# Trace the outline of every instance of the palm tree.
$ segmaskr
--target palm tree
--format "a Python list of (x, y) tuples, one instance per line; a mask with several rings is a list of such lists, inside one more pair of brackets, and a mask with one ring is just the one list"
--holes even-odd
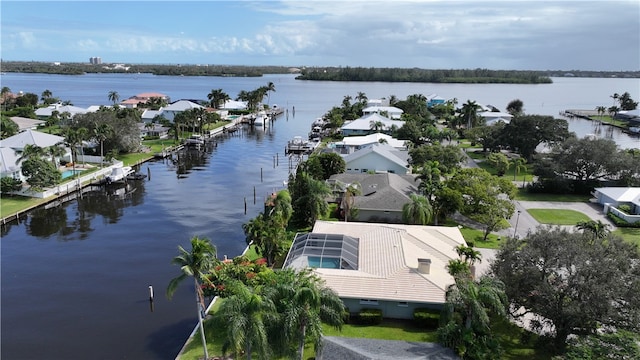
[[(527, 169), (525, 163), (526, 165), (526, 159), (521, 157), (517, 157), (512, 160), (512, 164), (514, 167), (514, 181), (516, 181), (516, 176), (521, 172), (519, 171), (524, 171)], [(526, 176), (524, 174), (523, 176), (523, 188)]]
[(433, 212), (432, 207), (428, 199), (424, 196), (416, 194), (410, 194), (410, 202), (404, 204), (402, 212), (402, 217), (404, 222), (408, 224), (422, 225), (426, 225), (430, 223)]
[(354, 209), (353, 206), (355, 201), (354, 197), (362, 194), (361, 188), (362, 186), (357, 182), (347, 184), (347, 185), (344, 191), (342, 202), (342, 206), (344, 213), (344, 219), (347, 223), (349, 217)]
[(600, 220), (589, 220), (587, 221), (581, 221), (577, 223), (576, 228), (584, 233), (588, 232), (592, 234), (592, 240), (605, 238), (609, 233), (609, 224), (604, 223)]
[(477, 111), (480, 109), (480, 105), (479, 105), (474, 101), (468, 100), (464, 105), (463, 103), (460, 114), (460, 117), (466, 121), (467, 127), (469, 129), (477, 125), (478, 119)]
[(20, 155), (16, 160), (16, 164), (33, 158), (40, 158), (46, 155), (46, 153), (44, 149), (36, 145), (31, 144), (27, 144), (23, 149)]
[(62, 146), (64, 144), (60, 143), (55, 145), (47, 147), (45, 150), (47, 154), (51, 157), (51, 160), (53, 165), (57, 170), (58, 164), (55, 158), (58, 158), (64, 155), (65, 155), (66, 151)]
[(229, 95), (227, 94), (220, 88), (221, 89), (212, 89), (211, 91), (207, 96), (207, 97), (210, 101), (212, 107), (217, 108), (220, 106), (220, 103), (229, 100)]
[(101, 169), (103, 166), (103, 150), (104, 141), (112, 134), (113, 130), (113, 129), (110, 125), (106, 123), (102, 123), (94, 128), (93, 131), (93, 136), (96, 140), (100, 142)]
[(368, 99), (365, 93), (363, 92), (358, 92), (355, 99), (359, 102), (363, 104), (367, 104), (366, 103)]
[(370, 129), (375, 132), (378, 132), (384, 129), (384, 123), (381, 121), (375, 121), (371, 120), (370, 123)]
[(493, 312), (501, 316), (506, 316), (506, 306), (507, 302), (504, 290), (504, 284), (495, 278), (488, 276), (484, 276), (477, 281), (473, 281), (467, 277), (457, 277), (454, 283), (447, 288), (446, 297), (445, 311), (450, 313), (457, 312), (462, 315), (465, 329), (471, 329), (473, 326), (481, 329), (488, 330), (490, 323), (490, 318), (489, 314)]
[(44, 103), (48, 103), (47, 102), (52, 96), (52, 92), (50, 90), (46, 89), (46, 91), (45, 89), (41, 95), (41, 98)]
[(339, 329), (343, 323), (342, 315), (344, 311), (344, 303), (333, 290), (325, 286), (324, 282), (310, 269), (305, 269), (298, 272), (289, 269), (276, 272), (278, 278), (273, 289), (272, 300), (277, 307), (281, 318), (277, 325), (283, 332), (284, 338), (297, 342), (297, 357), (302, 360), (305, 341), (309, 338), (317, 348), (320, 344), (322, 329), (321, 323), (326, 323)]
[(293, 213), (293, 209), (291, 203), (292, 200), (289, 191), (285, 189), (278, 192), (272, 197), (266, 207), (266, 214), (277, 223), (285, 229)]
[(223, 345), (223, 353), (226, 353), (230, 347), (235, 354), (239, 354), (244, 351), (248, 360), (252, 359), (252, 353), (255, 348), (260, 358), (269, 358), (270, 350), (267, 328), (269, 323), (273, 322), (276, 315), (275, 306), (269, 297), (262, 295), (263, 287), (250, 288), (239, 281), (234, 281), (226, 284), (233, 295), (225, 298), (215, 315), (217, 322), (226, 328), (226, 338)]
[(108, 94), (108, 98), (115, 106), (117, 102), (118, 102), (120, 98), (118, 92), (116, 91), (110, 91)]
[(601, 123), (603, 118), (603, 117), (607, 110), (605, 106), (598, 106), (597, 105), (596, 110), (600, 118)]
[(178, 246), (179, 255), (173, 258), (172, 263), (179, 266), (181, 270), (181, 274), (170, 281), (166, 290), (166, 294), (169, 299), (173, 296), (179, 284), (188, 277), (192, 277), (194, 281), (194, 287), (196, 295), (199, 328), (201, 333), (201, 339), (204, 352), (204, 358), (209, 360), (203, 324), (203, 315), (206, 309), (201, 283), (206, 278), (205, 275), (216, 265), (218, 261), (216, 257), (217, 255), (215, 246), (211, 244), (208, 239), (195, 236), (191, 240), (191, 252), (185, 250), (182, 246)]
[(276, 92), (274, 83), (269, 81), (266, 87), (266, 91), (268, 99), (268, 104), (270, 104), (270, 92)]

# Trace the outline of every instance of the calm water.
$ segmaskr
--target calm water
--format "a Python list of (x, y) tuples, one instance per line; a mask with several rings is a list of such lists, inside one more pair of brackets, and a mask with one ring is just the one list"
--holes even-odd
[[(1, 85), (13, 90), (41, 94), (46, 88), (62, 100), (69, 100), (77, 106), (109, 104), (108, 93), (116, 90), (122, 99), (144, 92), (162, 92), (173, 99), (204, 99), (212, 89), (221, 88), (234, 98), (240, 90), (252, 90), (271, 81), (277, 86), (268, 102), (289, 108), (289, 116), (281, 115), (267, 131), (245, 128), (234, 137), (220, 138), (218, 146), (201, 153), (185, 153), (179, 159), (147, 162), (138, 169), (150, 179), (131, 183), (128, 187), (99, 188), (60, 206), (32, 211), (27, 217), (2, 228), (1, 251), (2, 359), (73, 359), (90, 356), (105, 359), (173, 359), (196, 323), (195, 308), (191, 287), (186, 282), (169, 302), (164, 296), (164, 290), (169, 280), (180, 272), (170, 261), (180, 245), (187, 247), (193, 235), (208, 237), (217, 246), (219, 257), (239, 255), (245, 246), (241, 225), (261, 212), (264, 196), (282, 188), (289, 170), (287, 158), (283, 154), (286, 141), (297, 135), (306, 135), (313, 120), (340, 103), (345, 95), (355, 96), (360, 90), (372, 98), (436, 93), (445, 98), (457, 98), (461, 104), (469, 99), (503, 108), (514, 98), (522, 99), (527, 113), (554, 115), (565, 109), (593, 109), (599, 105), (612, 106), (611, 94), (628, 91), (636, 101), (640, 96), (640, 79), (555, 79), (552, 85), (473, 85), (301, 82), (288, 75), (274, 75), (257, 78), (163, 77), (144, 74), (66, 76), (34, 74), (6, 74), (1, 77)], [(612, 136), (622, 148), (639, 147), (639, 140), (615, 131)], [(571, 120), (569, 126), (581, 136), (595, 131), (589, 121)], [(156, 296), (152, 312), (148, 298), (148, 285), (154, 286)], [(246, 198), (247, 214), (243, 211)], [(257, 201), (253, 201), (254, 187)]]

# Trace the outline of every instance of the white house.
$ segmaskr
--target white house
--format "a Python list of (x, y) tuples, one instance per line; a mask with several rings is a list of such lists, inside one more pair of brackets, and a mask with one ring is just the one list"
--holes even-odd
[(396, 107), (388, 106), (370, 106), (363, 109), (363, 115), (365, 116), (373, 114), (379, 114), (386, 113), (390, 119), (400, 119), (403, 112), (403, 110)]
[(394, 126), (398, 128), (402, 127), (404, 125), (404, 121), (394, 120), (383, 116), (377, 113), (373, 113), (359, 118), (343, 125), (340, 132), (345, 136), (362, 135), (366, 135), (375, 132), (372, 125), (379, 123), (382, 125), (381, 132), (389, 132)]
[(394, 148), (400, 150), (407, 150), (406, 143), (405, 141), (396, 139), (389, 135), (381, 133), (374, 133), (369, 135), (359, 136), (352, 136), (346, 137), (341, 141), (330, 143), (326, 146), (333, 149), (340, 154), (350, 154), (358, 150), (373, 144), (382, 143), (388, 144)]
[(59, 115), (65, 113), (69, 113), (72, 119), (76, 114), (84, 114), (88, 112), (87, 109), (70, 105), (64, 105), (57, 103), (58, 104), (53, 104), (47, 107), (41, 108), (36, 109), (35, 112), (36, 116), (41, 119), (46, 119), (52, 116), (53, 112), (57, 111)]
[[(357, 174), (343, 173), (333, 175), (327, 180), (327, 184), (332, 188), (337, 198), (341, 201), (348, 184), (359, 184), (360, 195), (356, 195), (352, 197), (353, 202), (352, 206), (358, 209), (357, 216), (352, 220), (367, 222), (377, 222), (398, 223), (402, 222), (402, 211), (405, 204), (411, 202), (410, 195), (418, 193), (418, 183), (412, 175), (399, 175), (390, 173), (382, 174), (367, 174), (363, 173)], [(342, 203), (340, 207), (342, 210)]]
[(174, 120), (176, 114), (187, 110), (196, 109), (207, 109), (200, 105), (190, 101), (185, 100), (181, 100), (173, 103), (163, 108), (161, 114), (163, 117), (170, 121)]
[[(44, 133), (29, 129), (8, 138), (0, 140), (0, 147), (3, 159), (1, 176), (11, 176), (17, 179), (25, 180), (21, 173), (15, 174), (21, 168), (20, 163), (16, 163), (17, 159), (21, 157), (22, 152), (27, 145), (34, 145), (42, 148), (46, 148), (52, 146), (57, 146), (64, 141), (63, 137)], [(71, 158), (71, 153), (69, 149), (65, 147), (66, 153), (61, 157), (70, 160)]]
[(242, 101), (230, 100), (226, 100), (221, 109), (230, 110), (243, 110), (247, 109), (247, 102)]
[(373, 223), (316, 221), (311, 233), (305, 234), (297, 234), (288, 254), (283, 267), (298, 269), (311, 267), (342, 300), (351, 313), (356, 313), (365, 308), (381, 309), (384, 318), (412, 319), (413, 309), (427, 307), (437, 309), (443, 307), (447, 286), (454, 283), (454, 279), (447, 271), (446, 267), (449, 261), (460, 258), (454, 248), (459, 245), (466, 245), (458, 227), (428, 226)]
[(499, 122), (502, 122), (508, 125), (513, 117), (514, 116), (508, 113), (491, 111), (481, 111), (483, 112), (478, 112), (478, 116), (484, 119), (486, 126), (490, 126), (494, 125)]
[[(604, 209), (603, 210), (604, 213), (612, 212), (619, 217), (623, 218), (630, 223), (640, 222), (640, 187), (604, 187), (602, 188), (595, 188), (592, 194), (596, 199), (599, 204), (603, 205)], [(625, 213), (617, 209), (622, 205), (626, 205), (630, 206), (630, 213)]]
[(343, 156), (346, 164), (346, 173), (365, 173), (369, 172), (384, 173), (406, 174), (410, 173), (409, 156), (408, 151), (403, 150), (399, 150), (388, 144), (382, 143), (374, 143), (358, 150), (350, 154)]

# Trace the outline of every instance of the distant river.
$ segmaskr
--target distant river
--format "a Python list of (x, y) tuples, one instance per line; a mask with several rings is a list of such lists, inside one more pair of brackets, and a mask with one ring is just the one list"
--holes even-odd
[[(526, 113), (556, 116), (565, 109), (593, 109), (597, 106), (612, 106), (611, 94), (627, 92), (637, 101), (640, 96), (640, 79), (603, 79), (553, 78), (554, 84), (534, 85), (480, 85), (295, 81), (292, 75), (271, 75), (258, 78), (180, 77), (142, 74), (93, 74), (78, 76), (8, 73), (0, 77), (2, 88), (39, 94), (48, 89), (54, 96), (80, 107), (109, 104), (108, 93), (116, 90), (122, 99), (144, 92), (164, 93), (173, 99), (205, 99), (210, 90), (220, 88), (234, 98), (241, 90), (251, 91), (272, 81), (276, 88), (267, 102), (288, 108), (288, 116), (282, 114), (268, 130), (244, 129), (231, 137), (220, 138), (218, 146), (201, 153), (186, 153), (174, 161), (164, 160), (145, 163), (137, 170), (152, 177), (122, 187), (99, 189), (60, 206), (35, 210), (19, 221), (2, 226), (1, 276), (2, 318), (1, 358), (10, 359), (74, 359), (80, 356), (107, 359), (173, 359), (195, 325), (195, 306), (191, 287), (185, 282), (170, 302), (163, 296), (166, 285), (180, 270), (169, 263), (177, 253), (177, 245), (189, 248), (189, 239), (195, 235), (210, 238), (217, 248), (219, 257), (239, 255), (246, 245), (241, 225), (260, 213), (265, 196), (282, 188), (289, 172), (289, 162), (284, 153), (285, 142), (297, 135), (306, 136), (312, 121), (340, 103), (345, 95), (355, 96), (362, 91), (370, 98), (395, 96), (402, 99), (411, 94), (437, 94), (445, 99), (456, 98), (462, 103), (469, 99), (503, 109), (513, 98), (523, 100)], [(615, 130), (610, 136), (623, 148), (640, 147), (640, 141)], [(571, 130), (582, 136), (596, 131), (588, 120), (569, 120)], [(155, 289), (153, 312), (148, 301), (148, 285)]]

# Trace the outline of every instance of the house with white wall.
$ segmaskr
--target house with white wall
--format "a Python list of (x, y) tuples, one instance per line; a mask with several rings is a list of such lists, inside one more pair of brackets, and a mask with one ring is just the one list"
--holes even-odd
[(406, 141), (396, 139), (389, 135), (377, 132), (372, 134), (361, 136), (353, 136), (345, 137), (340, 141), (330, 143), (326, 146), (343, 155), (354, 153), (356, 151), (371, 145), (381, 143), (386, 143), (398, 150), (407, 150)]
[[(366, 115), (357, 119), (344, 124), (341, 128), (341, 132), (344, 136), (365, 135), (380, 131), (380, 132), (387, 133), (391, 131), (393, 127), (400, 128), (404, 125), (404, 121), (393, 120), (377, 113)], [(374, 124), (378, 124), (378, 123), (382, 125), (382, 129), (376, 130), (374, 128)]]
[[(21, 162), (17, 162), (21, 155), (27, 145), (33, 145), (44, 149), (51, 146), (57, 146), (64, 142), (64, 138), (56, 135), (48, 134), (29, 129), (5, 139), (0, 140), (0, 149), (2, 152), (2, 164), (0, 164), (0, 177), (10, 176), (23, 182), (25, 179), (21, 172)], [(71, 152), (69, 148), (65, 147), (65, 154), (59, 158), (62, 159), (71, 160)]]
[(387, 114), (388, 118), (393, 119), (400, 119), (402, 115), (403, 110), (399, 108), (391, 106), (381, 106), (376, 105), (372, 106), (368, 106), (362, 110), (364, 116), (375, 114)]
[[(603, 212), (606, 214), (611, 212), (630, 223), (640, 222), (640, 187), (603, 187), (601, 188), (595, 188), (592, 194), (598, 203), (603, 206)], [(618, 209), (622, 205), (628, 205), (630, 208), (630, 213), (626, 213)]]
[(447, 286), (454, 284), (454, 279), (446, 270), (449, 260), (460, 259), (454, 247), (467, 244), (457, 227), (351, 222), (316, 221), (311, 232), (306, 234), (297, 234), (282, 267), (296, 269), (313, 268), (315, 273), (324, 280), (327, 286), (335, 291), (351, 313), (356, 313), (365, 308), (381, 309), (384, 318), (411, 319), (416, 308), (426, 308), (441, 309), (444, 303)]
[(168, 120), (173, 122), (176, 115), (181, 112), (194, 109), (207, 109), (200, 105), (190, 101), (186, 100), (181, 100), (173, 103), (163, 108), (162, 107), (161, 115)]
[(399, 150), (388, 144), (384, 143), (374, 143), (342, 157), (346, 164), (346, 173), (365, 173), (369, 172), (384, 173), (407, 174), (411, 173), (411, 168), (409, 162), (410, 157), (407, 150)]

